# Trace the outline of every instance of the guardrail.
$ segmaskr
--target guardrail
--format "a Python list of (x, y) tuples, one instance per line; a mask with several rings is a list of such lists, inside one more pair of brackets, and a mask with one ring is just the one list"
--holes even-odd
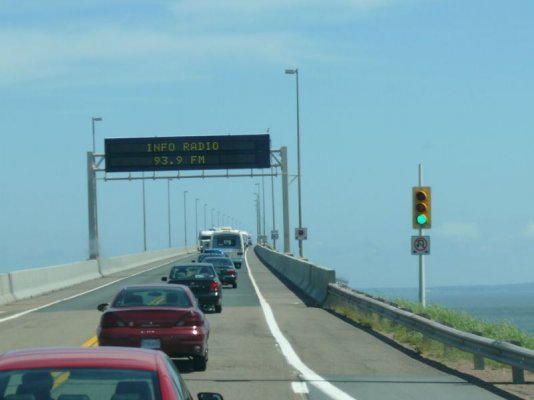
[(524, 370), (534, 371), (534, 351), (507, 342), (494, 340), (473, 334), (464, 332), (400, 309), (356, 291), (337, 284), (330, 284), (328, 288), (328, 295), (323, 307), (334, 311), (336, 306), (341, 305), (358, 309), (365, 313), (373, 313), (393, 321), (407, 328), (420, 332), (426, 337), (473, 354), (475, 369), (484, 369), (484, 358), (491, 359), (512, 367), (513, 383), (519, 384), (524, 383)]

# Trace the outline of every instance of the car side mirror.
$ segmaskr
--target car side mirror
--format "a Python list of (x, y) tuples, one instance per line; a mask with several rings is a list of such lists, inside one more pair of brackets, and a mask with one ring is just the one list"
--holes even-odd
[(222, 395), (218, 393), (210, 392), (200, 392), (202, 393), (198, 393), (197, 398), (198, 396), (198, 400), (224, 400)]
[(97, 310), (101, 311), (102, 312), (106, 310), (109, 306), (109, 303), (102, 303), (97, 306)]

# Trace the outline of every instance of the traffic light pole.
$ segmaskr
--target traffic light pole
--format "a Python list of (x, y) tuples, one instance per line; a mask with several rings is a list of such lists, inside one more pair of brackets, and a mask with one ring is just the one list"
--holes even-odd
[[(425, 262), (424, 255), (420, 253), (419, 258), (419, 300), (422, 307), (426, 307), (426, 296), (425, 273)], [(423, 186), (422, 165), (423, 164), (419, 164), (419, 186)], [(419, 227), (419, 237), (423, 236), (425, 230)]]

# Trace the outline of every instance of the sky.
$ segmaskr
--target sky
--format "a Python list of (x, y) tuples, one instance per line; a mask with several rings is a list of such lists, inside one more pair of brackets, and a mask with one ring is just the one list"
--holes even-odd
[[(418, 287), (418, 257), (411, 255), (412, 217), (412, 187), (418, 185), (420, 165), (424, 184), (432, 187), (432, 228), (424, 232), (431, 237), (431, 254), (425, 257), (427, 286), (483, 285), (534, 282), (534, 116), (534, 3), (530, 0), (253, 0), (1, 0), (0, 5), (0, 222), (0, 273), (81, 261), (88, 259), (87, 153), (92, 150), (92, 117), (103, 118), (95, 123), (96, 154), (103, 154), (105, 138), (269, 134), (273, 151), (287, 146), (290, 175), (290, 237), (298, 223), (296, 78), (283, 72), (298, 67), (303, 226), (309, 230), (303, 246), (305, 257), (315, 264), (333, 269), (354, 288)], [(101, 255), (106, 257), (143, 252), (145, 214), (147, 250), (194, 244), (197, 229), (226, 222), (257, 235), (256, 200), (259, 194), (266, 233), (282, 227), (281, 179), (266, 177), (145, 180), (145, 208), (141, 181), (109, 180), (119, 175), (99, 173), (97, 188)], [(298, 242), (291, 240), (291, 252), (298, 255)]]

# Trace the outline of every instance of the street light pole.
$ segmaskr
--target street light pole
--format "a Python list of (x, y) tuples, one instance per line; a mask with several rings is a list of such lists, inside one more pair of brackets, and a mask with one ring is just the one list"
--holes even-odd
[(258, 243), (263, 244), (264, 241), (262, 235), (261, 214), (261, 210), (260, 189), (260, 184), (258, 183), (254, 183), (257, 188), (256, 197), (257, 195), (257, 227), (258, 239)]
[(262, 176), (262, 197), (263, 223), (263, 229), (262, 234), (265, 242), (267, 242), (266, 229), (266, 213), (265, 206), (266, 208), (265, 195), (265, 191), (264, 176)]
[(142, 195), (143, 215), (143, 232), (144, 250), (146, 253), (147, 249), (147, 233), (146, 212), (146, 203), (145, 186), (144, 171), (142, 174), (143, 179), (142, 180)]
[(184, 237), (185, 247), (187, 247), (187, 215), (186, 198), (186, 194), (189, 192), (186, 190), (184, 190)]
[(168, 197), (167, 195), (168, 205), (168, 238), (169, 248), (171, 248), (171, 212), (170, 189), (170, 178), (167, 182), (167, 191)]
[(94, 154), (96, 150), (95, 133), (95, 123), (96, 121), (100, 121), (104, 120), (100, 117), (92, 117), (92, 132), (93, 150), (93, 154)]
[(207, 228), (206, 221), (206, 211), (207, 205), (205, 202), (204, 207), (204, 230), (208, 229)]
[(195, 198), (195, 234), (197, 237), (199, 232), (198, 229), (198, 204), (199, 198)]
[[(299, 229), (302, 229), (302, 214), (301, 191), (301, 170), (300, 147), (300, 128), (299, 93), (299, 89), (298, 68), (296, 69), (286, 69), (285, 72), (287, 74), (294, 74), (296, 77), (296, 95), (297, 117), (297, 166), (298, 170), (297, 174), (298, 186), (298, 201), (299, 223)], [(303, 257), (303, 240), (299, 237), (299, 254), (302, 259)]]
[[(271, 167), (271, 187), (272, 207), (272, 227), (273, 233), (274, 234), (276, 230), (275, 211), (275, 207), (274, 186), (274, 174), (273, 167)], [(276, 249), (276, 238), (273, 234), (272, 240), (273, 240), (273, 247), (275, 251)]]

